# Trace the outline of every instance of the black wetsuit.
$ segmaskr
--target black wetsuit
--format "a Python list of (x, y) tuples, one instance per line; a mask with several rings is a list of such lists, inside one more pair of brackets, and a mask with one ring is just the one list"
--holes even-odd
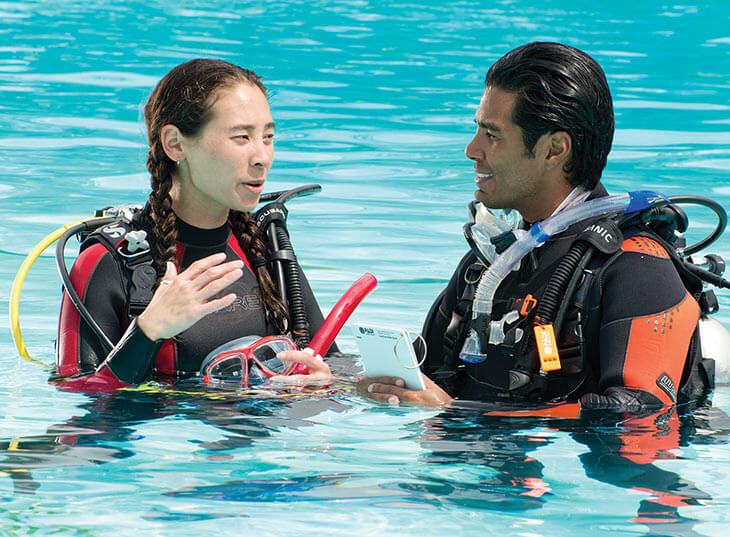
[[(177, 247), (178, 271), (182, 272), (195, 261), (219, 252), (225, 252), (228, 260), (242, 259), (245, 264), (243, 276), (218, 295), (223, 296), (232, 292), (238, 296), (232, 305), (206, 316), (174, 338), (163, 341), (152, 341), (138, 328), (135, 321), (129, 322), (129, 274), (118, 257), (98, 242), (84, 249), (77, 259), (71, 272), (71, 282), (91, 314), (112, 342), (118, 342), (109, 354), (80, 315), (65, 292), (60, 315), (57, 349), (57, 374), (63, 377), (82, 377), (81, 388), (96, 389), (113, 388), (121, 385), (138, 383), (152, 376), (156, 378), (175, 378), (191, 376), (198, 372), (203, 360), (209, 352), (224, 343), (243, 336), (252, 335), (264, 336), (274, 334), (274, 329), (267, 322), (259, 294), (258, 282), (228, 224), (216, 229), (206, 230), (191, 226), (178, 219), (178, 242)], [(323, 317), (309, 285), (302, 274), (303, 298), (312, 333), (323, 323)]]
[[(486, 361), (479, 363), (464, 363), (457, 356), (463, 345), (465, 333), (458, 337), (450, 352), (447, 333), (450, 324), (452, 334), (460, 315), (470, 318), (472, 310), (464, 311), (466, 280), (474, 281), (480, 275), (472, 252), (463, 258), (445, 290), (433, 305), (422, 332), (429, 349), (423, 370), (452, 395), (458, 399), (528, 401), (576, 401), (587, 394), (602, 394), (630, 407), (673, 404), (688, 372), (684, 370), (688, 355), (697, 351), (695, 332), (700, 312), (697, 302), (688, 291), (666, 250), (656, 239), (636, 231), (627, 231), (620, 249), (611, 256), (595, 256), (588, 268), (593, 276), (583, 289), (585, 300), (582, 306), (582, 326), (568, 324), (558, 337), (558, 344), (562, 349), (562, 370), (540, 375), (533, 331), (534, 307), (542, 298), (548, 281), (576, 238), (590, 222), (586, 221), (572, 226), (533, 251), (522, 260), (519, 270), (510, 273), (498, 287), (493, 303), (492, 320), (499, 320), (513, 310), (519, 318), (504, 325), (507, 335), (504, 345), (489, 345)], [(515, 390), (512, 385), (518, 362), (532, 365), (532, 382)], [(577, 339), (571, 330), (582, 330), (582, 346), (570, 348), (570, 339)], [(591, 197), (607, 195), (600, 184)], [(593, 400), (599, 406), (607, 402)]]

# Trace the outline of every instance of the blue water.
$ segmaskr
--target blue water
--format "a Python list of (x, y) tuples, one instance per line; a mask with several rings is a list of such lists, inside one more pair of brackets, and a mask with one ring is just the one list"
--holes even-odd
[[(568, 8), (542, 2), (443, 2), (436, 6), (401, 1), (159, 2), (46, 1), (0, 2), (0, 302), (6, 311), (12, 280), (26, 253), (56, 227), (91, 215), (96, 208), (120, 202), (141, 203), (146, 196), (145, 141), (140, 110), (154, 83), (174, 65), (196, 56), (220, 57), (258, 71), (269, 87), (277, 131), (275, 164), (268, 181), (270, 191), (315, 181), (324, 187), (322, 193), (290, 203), (290, 228), (298, 254), (325, 311), (366, 270), (381, 282), (352, 318), (416, 330), (465, 249), (461, 228), (474, 188), (471, 164), (464, 156), (487, 67), (509, 49), (530, 40), (559, 40), (588, 50), (605, 68), (615, 101), (618, 132), (603, 181), (612, 192), (651, 187), (667, 194), (705, 194), (730, 207), (730, 7), (723, 1), (677, 5), (661, 2), (571, 2)], [(382, 408), (356, 397), (349, 379), (321, 389), (245, 395), (204, 392), (196, 384), (96, 397), (60, 392), (46, 383), (47, 371), (19, 358), (3, 315), (0, 338), (0, 535), (299, 535), (322, 531), (340, 535), (650, 535), (726, 535), (730, 521), (729, 388), (723, 384), (713, 393), (713, 407), (680, 422), (672, 414), (595, 423), (491, 417), (475, 412)], [(52, 364), (60, 287), (50, 249), (33, 267), (22, 290), (21, 327), (32, 358)], [(714, 225), (711, 214), (693, 210), (690, 240), (706, 235)], [(719, 320), (730, 326), (730, 297), (721, 291)], [(711, 250), (730, 259), (730, 240), (726, 234)], [(356, 360), (336, 364), (343, 376), (360, 370)], [(355, 351), (354, 339), (346, 332), (337, 340), (344, 351)]]

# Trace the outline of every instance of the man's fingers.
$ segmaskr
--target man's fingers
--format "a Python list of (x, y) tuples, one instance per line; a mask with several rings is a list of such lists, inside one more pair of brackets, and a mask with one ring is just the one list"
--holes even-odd
[(374, 393), (368, 394), (368, 398), (376, 402), (393, 406), (396, 406), (400, 404), (400, 400), (397, 395)]
[(406, 390), (403, 388), (393, 384), (387, 384), (375, 382), (367, 386), (366, 390), (368, 394), (388, 394), (397, 396), (399, 400)]
[(376, 384), (391, 385), (396, 386), (401, 388), (405, 387), (405, 383), (402, 378), (393, 376), (380, 376), (376, 377), (369, 377), (365, 379), (368, 384), (378, 383)]

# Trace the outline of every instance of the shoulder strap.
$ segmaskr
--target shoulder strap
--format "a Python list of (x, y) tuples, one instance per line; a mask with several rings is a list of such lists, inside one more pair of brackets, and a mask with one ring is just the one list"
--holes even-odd
[(128, 314), (130, 318), (138, 316), (147, 306), (152, 298), (157, 280), (157, 272), (153, 264), (153, 260), (145, 232), (139, 228), (138, 224), (125, 218), (121, 218), (96, 230), (84, 239), (80, 247), (80, 252), (96, 243), (103, 244), (123, 268), (127, 275), (128, 295)]
[(457, 365), (457, 356), (459, 352), (459, 347), (466, 337), (471, 318), (472, 302), (481, 276), (485, 269), (484, 265), (475, 261), (473, 257), (467, 256), (456, 271), (462, 275), (453, 314), (459, 316), (459, 322), (450, 324), (444, 334), (443, 341), (443, 354), (445, 358), (444, 363), (451, 369), (455, 369)]

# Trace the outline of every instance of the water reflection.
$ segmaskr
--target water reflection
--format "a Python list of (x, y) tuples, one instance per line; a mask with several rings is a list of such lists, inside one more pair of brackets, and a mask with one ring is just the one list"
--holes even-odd
[(34, 471), (48, 468), (77, 467), (110, 463), (134, 456), (134, 443), (142, 439), (138, 429), (150, 421), (171, 417), (177, 420), (198, 421), (218, 428), (223, 434), (223, 438), (215, 441), (207, 441), (185, 438), (189, 442), (195, 443), (213, 459), (218, 454), (251, 446), (258, 439), (268, 437), (282, 428), (295, 428), (312, 426), (308, 419), (325, 411), (341, 412), (349, 406), (329, 398), (330, 388), (265, 391), (246, 393), (208, 389), (196, 382), (180, 382), (174, 388), (152, 385), (135, 390), (88, 394), (88, 401), (78, 407), (83, 412), (48, 428), (46, 434), (17, 437), (0, 440), (0, 471), (12, 479), (15, 494), (34, 493), (41, 485), (33, 476)]
[[(464, 506), (503, 510), (537, 509), (553, 497), (553, 487), (563, 487), (571, 480), (561, 475), (561, 483), (553, 483), (544, 474), (538, 451), (551, 443), (559, 433), (568, 433), (571, 439), (586, 446), (590, 450), (578, 456), (587, 477), (620, 488), (649, 495), (639, 499), (636, 514), (629, 522), (649, 526), (648, 535), (697, 535), (692, 528), (697, 521), (679, 514), (680, 508), (701, 505), (713, 498), (689, 479), (653, 464), (658, 461), (681, 458), (680, 450), (694, 444), (727, 443), (730, 430), (730, 418), (722, 410), (708, 405), (678, 413), (676, 407), (666, 412), (634, 416), (602, 414), (583, 415), (576, 419), (525, 419), (459, 412), (447, 413), (427, 422), (420, 439), (421, 445), (430, 449), (427, 461), (443, 468), (449, 465), (468, 465), (470, 469), (483, 468), (482, 475), (474, 474), (468, 479), (433, 477), (420, 491), (430, 496), (437, 489), (442, 503), (454, 502)], [(601, 499), (597, 496), (594, 500), (600, 507)], [(556, 433), (546, 437), (545, 431)]]

